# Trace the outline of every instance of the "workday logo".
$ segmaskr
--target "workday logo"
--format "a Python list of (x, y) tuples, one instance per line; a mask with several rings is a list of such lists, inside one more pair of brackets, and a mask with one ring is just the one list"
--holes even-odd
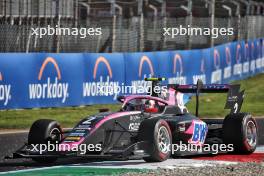
[(250, 55), (248, 42), (247, 44), (246, 42), (245, 47), (245, 54), (244, 54), (246, 62), (247, 61), (249, 61)]
[(200, 74), (194, 75), (193, 76), (193, 84), (196, 84), (198, 80), (202, 80), (202, 82), (206, 84), (206, 80), (205, 69), (205, 59), (203, 58), (201, 58), (200, 69)]
[(97, 58), (95, 64), (93, 71), (93, 78), (96, 79), (97, 73), (98, 68), (100, 63), (103, 63), (106, 67), (108, 71), (108, 75), (109, 75), (111, 79), (113, 76), (113, 75), (111, 67), (107, 59), (101, 56), (102, 57)]
[[(142, 79), (142, 75), (144, 78), (154, 76), (154, 70), (152, 62), (148, 56), (144, 55), (140, 58), (138, 69), (138, 79), (140, 80), (135, 80), (131, 81), (131, 84), (134, 89), (132, 89), (132, 93), (136, 94), (147, 93), (146, 91), (149, 85), (150, 86), (151, 86), (151, 82), (147, 81), (144, 81), (144, 79)], [(145, 65), (147, 64), (149, 72), (148, 76), (147, 74), (145, 74), (143, 75), (143, 70), (144, 70), (143, 66)], [(146, 73), (145, 70), (144, 72)]]
[[(154, 71), (152, 63), (150, 59), (146, 56), (142, 56), (140, 60), (139, 67), (138, 75), (140, 79), (142, 75), (143, 64), (146, 62), (148, 65), (150, 71), (150, 75), (153, 76), (154, 75)], [(144, 77), (146, 77), (145, 74)]]
[[(114, 94), (114, 99), (116, 99), (117, 95), (115, 90), (117, 90), (119, 85), (119, 82), (115, 82), (110, 80), (113, 78), (113, 74), (111, 66), (109, 62), (105, 57), (101, 56), (96, 59), (93, 69), (93, 81), (89, 82), (84, 82), (83, 85), (83, 97), (98, 96), (113, 96)], [(99, 81), (97, 80), (98, 76), (98, 73), (99, 69), (107, 68), (107, 73), (108, 73), (106, 77), (101, 75), (99, 75)]]
[(260, 57), (262, 61), (261, 64), (263, 69), (264, 67), (264, 39), (263, 39), (260, 45), (260, 48), (259, 53), (261, 53), (262, 58)]
[(216, 49), (215, 48), (213, 53), (214, 69), (216, 70), (212, 71), (211, 76), (211, 83), (221, 83), (222, 79), (222, 74), (221, 63), (221, 59), (219, 51)]
[(243, 70), (243, 66), (244, 68), (244, 72), (248, 72), (248, 62), (244, 62), (246, 63), (243, 65), (241, 64), (241, 60), (242, 56), (241, 52), (242, 48), (241, 50), (241, 45), (239, 44), (237, 44), (236, 51), (236, 63), (234, 65), (233, 71), (233, 75), (240, 75), (241, 77)]
[(264, 56), (264, 40), (263, 38), (261, 42), (259, 42), (260, 44), (260, 51), (258, 52), (261, 52), (263, 58)]
[(232, 70), (231, 63), (232, 59), (231, 61), (231, 54), (230, 49), (227, 45), (227, 47), (225, 47), (225, 56), (226, 66), (224, 68), (224, 79), (230, 78), (232, 74)]
[[(33, 100), (36, 99), (61, 99), (62, 103), (65, 103), (66, 100), (69, 96), (68, 90), (69, 84), (67, 83), (62, 83), (61, 80), (62, 76), (61, 75), (60, 69), (55, 59), (51, 57), (47, 57), (42, 64), (40, 70), (38, 74), (38, 82), (40, 82), (41, 83), (29, 84), (29, 99)], [(58, 75), (53, 78), (47, 77), (47, 79), (43, 81), (43, 76), (45, 69), (49, 63), (50, 64), (55, 68), (56, 74)]]
[(1, 72), (0, 73), (0, 102), (3, 102), (4, 106), (7, 106), (9, 101), (11, 100), (11, 85), (9, 84), (2, 84), (3, 78), (3, 76)]
[(261, 65), (263, 69), (264, 67), (264, 38), (260, 44), (259, 43), (260, 47), (260, 48), (258, 52), (259, 52), (260, 57), (258, 58), (261, 58)]
[(202, 74), (205, 74), (206, 69), (205, 64), (205, 59), (203, 57), (201, 60), (200, 70)]
[[(181, 76), (183, 72), (183, 66), (182, 59), (181, 55), (177, 54), (174, 56), (173, 63), (173, 74), (176, 74), (177, 76)], [(179, 70), (177, 72), (177, 62), (179, 66)]]
[[(243, 69), (243, 73), (248, 73), (249, 72), (250, 62), (249, 64), (250, 58), (250, 54), (249, 45), (250, 44), (246, 43), (244, 49), (244, 56)], [(252, 54), (252, 51), (251, 52)]]
[(172, 66), (173, 64), (173, 75), (176, 75), (174, 76), (173, 77), (168, 79), (169, 84), (186, 84), (187, 80), (186, 82), (187, 78), (184, 76), (183, 75), (184, 70), (183, 66), (183, 62), (182, 58), (180, 54), (175, 54), (174, 56)]
[[(260, 48), (262, 55), (263, 59), (264, 57), (264, 39), (263, 39), (260, 45), (261, 49)], [(260, 52), (260, 51), (259, 50), (259, 52)], [(263, 64), (263, 66), (264, 66), (264, 65)]]
[[(260, 46), (259, 42), (257, 42), (257, 49), (256, 53), (257, 51), (256, 55), (257, 59), (256, 57), (256, 67), (257, 69), (261, 69), (264, 65), (264, 59), (262, 58), (261, 57), (261, 50), (260, 48), (259, 50)], [(253, 50), (254, 51), (252, 48), (252, 59), (255, 59), (254, 54)], [(254, 43), (252, 42), (253, 47), (254, 47)]]
[(214, 66), (215, 70), (221, 69), (220, 68), (220, 63), (221, 65), (220, 60), (220, 55), (218, 50), (216, 48), (214, 51)]
[(228, 47), (225, 48), (226, 64), (227, 66), (231, 66), (231, 55), (230, 48)]
[[(257, 40), (256, 54), (258, 58), (261, 58), (262, 56), (263, 51), (263, 47), (261, 43), (258, 41)], [(254, 51), (252, 54), (252, 58), (254, 58)], [(253, 42), (252, 45), (254, 47), (255, 47)]]
[(241, 51), (241, 45), (239, 44), (237, 44), (236, 53), (236, 64), (239, 64), (241, 61), (241, 56), (242, 58)]

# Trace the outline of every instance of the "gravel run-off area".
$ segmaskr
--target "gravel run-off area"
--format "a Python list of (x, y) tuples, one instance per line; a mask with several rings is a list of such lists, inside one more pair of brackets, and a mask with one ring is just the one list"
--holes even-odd
[(191, 175), (200, 176), (235, 176), (239, 175), (244, 176), (264, 176), (264, 162), (260, 163), (243, 163), (228, 165), (219, 165), (215, 166), (197, 167), (180, 168), (168, 169), (160, 169), (148, 171), (140, 173), (127, 173), (122, 176), (126, 176), (156, 176), (193, 176)]

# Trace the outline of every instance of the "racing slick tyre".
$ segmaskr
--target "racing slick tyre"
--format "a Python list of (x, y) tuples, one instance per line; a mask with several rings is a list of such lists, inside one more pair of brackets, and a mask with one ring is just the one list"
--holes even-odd
[(147, 148), (147, 153), (150, 155), (147, 157), (142, 158), (147, 162), (160, 162), (166, 160), (170, 157), (171, 153), (171, 149), (170, 151), (172, 140), (172, 136), (170, 128), (168, 124), (165, 120), (159, 119), (149, 119), (144, 121), (140, 124), (139, 131), (139, 140), (142, 141), (147, 141), (149, 145), (149, 148)]
[[(51, 144), (55, 144), (61, 141), (62, 137), (62, 131), (60, 126), (59, 123), (53, 120), (45, 119), (41, 119), (34, 122), (31, 127), (28, 136), (28, 143), (29, 145), (34, 144), (48, 144), (48, 140)], [(32, 160), (33, 160), (40, 163), (51, 163), (56, 161), (57, 159), (57, 157), (38, 157), (36, 158), (32, 158)]]
[(236, 153), (243, 154), (247, 154), (252, 153), (255, 151), (257, 144), (258, 141), (257, 136), (257, 125), (255, 119), (250, 114), (246, 113), (240, 113), (236, 114), (228, 114), (224, 120), (223, 127), (223, 140), (225, 144), (233, 144), (235, 154)]

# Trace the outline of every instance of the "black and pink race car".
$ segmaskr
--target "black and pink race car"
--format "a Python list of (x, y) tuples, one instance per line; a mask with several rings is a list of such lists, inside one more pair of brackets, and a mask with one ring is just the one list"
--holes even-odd
[[(204, 85), (200, 80), (197, 84), (187, 85), (167, 85), (168, 91), (162, 94), (121, 96), (117, 98), (123, 105), (119, 112), (110, 112), (105, 109), (98, 114), (86, 117), (70, 130), (63, 130), (57, 121), (46, 119), (41, 119), (34, 122), (30, 129), (28, 137), (28, 143), (13, 154), (12, 158), (31, 158), (38, 162), (52, 162), (61, 157), (83, 157), (88, 158), (121, 159), (142, 158), (148, 162), (158, 162), (166, 160), (170, 157), (192, 155), (207, 153), (213, 153), (210, 150), (205, 152), (203, 146), (212, 146), (216, 144), (220, 145), (224, 144), (232, 146), (232, 150), (226, 152), (247, 153), (252, 153), (256, 149), (257, 143), (257, 127), (256, 122), (252, 116), (248, 113), (241, 113), (240, 111), (245, 91), (239, 92), (240, 86), (223, 84)], [(223, 120), (201, 119), (198, 114), (199, 98), (199, 93), (227, 93), (227, 100), (225, 108), (231, 109), (231, 111)], [(196, 96), (196, 115), (191, 115), (186, 107), (184, 98), (185, 94), (191, 94)], [(187, 150), (183, 151), (179, 147), (175, 151), (174, 145), (181, 146), (182, 144), (196, 146), (202, 149), (193, 151)], [(146, 81), (152, 81), (152, 86), (158, 86), (164, 78), (147, 78)], [(44, 145), (49, 145), (53, 144), (52, 151), (47, 147), (40, 148)], [(79, 150), (81, 145), (85, 148), (85, 152)]]

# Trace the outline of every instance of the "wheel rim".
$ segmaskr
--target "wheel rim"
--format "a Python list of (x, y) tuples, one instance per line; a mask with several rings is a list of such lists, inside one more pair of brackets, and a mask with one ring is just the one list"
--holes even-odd
[(59, 141), (57, 142), (61, 141), (61, 133), (59, 129), (57, 128), (53, 128), (51, 131), (49, 136), (50, 136), (52, 142), (54, 142)]
[(170, 136), (168, 131), (166, 127), (163, 126), (159, 128), (158, 135), (158, 147), (159, 151), (165, 154), (167, 154), (168, 153), (170, 149), (169, 148), (170, 143), (171, 139), (170, 141)]
[(257, 132), (255, 123), (252, 121), (248, 121), (246, 127), (246, 138), (247, 142), (252, 148), (256, 146), (257, 140)]

